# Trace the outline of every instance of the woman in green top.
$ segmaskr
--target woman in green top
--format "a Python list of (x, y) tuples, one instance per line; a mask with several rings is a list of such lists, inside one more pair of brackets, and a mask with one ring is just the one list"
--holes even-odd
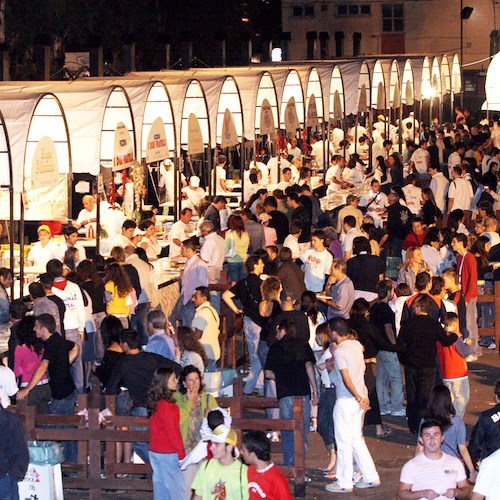
[(227, 276), (228, 283), (237, 282), (245, 277), (245, 262), (248, 256), (248, 251), (250, 240), (248, 233), (246, 232), (243, 220), (240, 215), (234, 215), (229, 218), (228, 222), (229, 230), (225, 236), (225, 252)]
[[(180, 410), (180, 429), (186, 454), (187, 456), (198, 443), (201, 439), (200, 430), (203, 420), (212, 408), (218, 407), (218, 403), (214, 397), (204, 392), (201, 374), (199, 370), (192, 365), (187, 365), (181, 372), (179, 378), (179, 389), (174, 395), (174, 399)], [(200, 464), (194, 464), (189, 466), (183, 472), (186, 490), (186, 498), (191, 500), (191, 484)]]

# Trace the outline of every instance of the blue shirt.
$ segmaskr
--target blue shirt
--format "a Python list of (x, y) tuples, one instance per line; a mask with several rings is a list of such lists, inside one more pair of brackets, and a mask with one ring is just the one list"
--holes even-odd
[(153, 334), (149, 339), (144, 351), (154, 353), (162, 356), (168, 359), (175, 361), (175, 346), (173, 340), (167, 335), (162, 331), (158, 331)]

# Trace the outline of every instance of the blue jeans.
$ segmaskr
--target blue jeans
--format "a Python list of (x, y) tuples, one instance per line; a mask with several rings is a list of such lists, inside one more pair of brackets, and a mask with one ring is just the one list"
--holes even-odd
[(325, 444), (328, 449), (335, 449), (335, 440), (333, 416), (333, 412), (336, 400), (336, 387), (328, 388), (324, 387), (321, 391), (318, 408), (318, 432), (321, 436)]
[(150, 305), (150, 301), (145, 303), (139, 303), (136, 308), (135, 313), (131, 316), (130, 320), (131, 324), (131, 328), (138, 332), (140, 345), (146, 345), (148, 341), (148, 337), (146, 329), (147, 320), (147, 316), (151, 308)]
[[(293, 431), (282, 431), (281, 434), (282, 444), (284, 459), (284, 465), (294, 465), (294, 435)], [(303, 428), (304, 436), (304, 443), (305, 453), (307, 453), (308, 445), (308, 435), (310, 423), (310, 415), (311, 411), (310, 396), (302, 396), (303, 402), (304, 430)], [(279, 415), (281, 419), (293, 419), (293, 402), (294, 396), (287, 396), (279, 400)]]
[(175, 321), (180, 320), (183, 326), (190, 327), (194, 317), (195, 313), (195, 308), (192, 302), (189, 300), (187, 304), (183, 304), (184, 298), (182, 294), (178, 299), (173, 311), (172, 312), (170, 318), (171, 323), (175, 326)]
[(228, 262), (224, 264), (227, 274), (227, 282), (230, 283), (233, 281), (237, 282), (244, 278), (246, 274), (245, 269), (245, 262)]
[[(277, 396), (276, 382), (273, 380), (265, 378), (264, 381), (264, 396), (267, 398), (276, 398)], [(264, 341), (260, 341), (258, 347), (258, 356), (262, 367), (265, 367), (266, 362), (269, 349), (268, 343)], [(279, 419), (279, 408), (271, 408), (266, 410), (267, 418), (274, 419)]]
[[(132, 445), (135, 452), (145, 463), (150, 463), (149, 452), (149, 446), (148, 442), (133, 442)], [(131, 413), (132, 416), (148, 417), (147, 407), (133, 407)], [(147, 427), (135, 426), (130, 428), (131, 430), (144, 431), (148, 429)]]
[(0, 498), (3, 500), (19, 500), (18, 483), (8, 474), (0, 478)]
[(65, 330), (65, 335), (66, 339), (73, 342), (79, 346), (79, 353), (76, 359), (71, 365), (70, 369), (72, 377), (78, 393), (82, 393), (84, 388), (84, 377), (82, 359), (82, 341), (81, 336), (77, 329)]
[(154, 500), (179, 500), (184, 498), (185, 493), (184, 480), (179, 464), (178, 453), (157, 453), (149, 450), (149, 457), (151, 462), (151, 466), (153, 470), (153, 478)]
[[(75, 406), (77, 398), (77, 392), (75, 391), (70, 395), (63, 399), (52, 399), (48, 406), (48, 414), (69, 415), (73, 415), (75, 410)], [(63, 441), (63, 446), (65, 461), (71, 463), (78, 463), (77, 441)], [(73, 428), (70, 426), (62, 426), (59, 428)]]
[(379, 351), (377, 355), (377, 366), (376, 383), (377, 395), (382, 413), (397, 412), (403, 410), (403, 403), (404, 399), (403, 392), (403, 384), (402, 369), (396, 353), (385, 351)]
[(261, 327), (255, 323), (248, 317), (244, 315), (243, 324), (243, 329), (248, 348), (250, 367), (250, 371), (244, 388), (244, 392), (246, 395), (250, 395), (256, 387), (263, 370), (263, 367), (259, 359), (258, 352), (258, 348), (260, 337)]

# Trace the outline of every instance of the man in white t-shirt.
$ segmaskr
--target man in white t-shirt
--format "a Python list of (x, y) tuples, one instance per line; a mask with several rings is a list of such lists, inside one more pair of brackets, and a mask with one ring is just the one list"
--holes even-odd
[(291, 186), (292, 184), (291, 180), (292, 178), (292, 172), (291, 168), (287, 167), (285, 167), (282, 172), (282, 180), (276, 185), (276, 189), (280, 189), (283, 191), (285, 191), (287, 187)]
[(462, 162), (463, 155), (465, 154), (466, 148), (465, 144), (462, 142), (458, 142), (455, 147), (455, 151), (448, 156), (448, 177), (451, 178), (452, 176), (452, 171), (453, 167), (457, 166), (461, 166)]
[(311, 138), (311, 145), (312, 149), (311, 154), (312, 159), (315, 161), (317, 167), (321, 170), (324, 166), (324, 144), (322, 140), (320, 140), (320, 136), (317, 134), (313, 134)]
[(302, 153), (300, 148), (298, 146), (298, 142), (296, 138), (294, 136), (287, 145), (287, 149), (288, 155), (292, 155), (295, 158), (300, 158)]
[(206, 198), (206, 191), (200, 187), (200, 178), (197, 176), (191, 176), (189, 180), (189, 185), (181, 190), (184, 195), (185, 193), (186, 199), (182, 201), (182, 208), (190, 208), (194, 211), (198, 209), (201, 204), (202, 200)]
[(333, 262), (333, 255), (324, 247), (325, 233), (321, 230), (316, 230), (311, 237), (311, 247), (305, 251), (301, 258), (304, 263), (303, 267), (305, 284), (307, 289), (314, 292), (320, 292), (324, 290), (326, 276), (330, 274), (331, 267)]
[(0, 363), (0, 403), (3, 408), (8, 408), (10, 405), (10, 397), (14, 396), (18, 391), (18, 387), (16, 382), (16, 378), (14, 372), (9, 368)]
[(183, 208), (180, 213), (180, 220), (174, 223), (168, 237), (170, 242), (169, 255), (170, 259), (178, 257), (181, 253), (182, 242), (190, 237), (189, 233), (188, 224), (190, 223), (193, 213), (190, 208)]
[(500, 449), (499, 449), (481, 461), (480, 469), (472, 492), (471, 500), (498, 500), (499, 496), (498, 495), (499, 488), (498, 481), (498, 472), (500, 469)]
[(420, 177), (425, 179), (428, 178), (427, 170), (430, 164), (430, 155), (427, 149), (427, 143), (424, 139), (419, 142), (420, 147), (415, 150), (412, 155), (410, 159), (410, 167), (414, 167), (419, 176)]
[[(380, 478), (363, 436), (363, 428), (364, 414), (370, 407), (367, 388), (364, 381), (365, 365), (363, 354), (363, 347), (359, 341), (349, 339), (350, 332), (347, 321), (341, 318), (335, 318), (330, 321), (331, 339), (337, 346), (334, 352), (334, 370), (332, 378), (336, 388), (336, 401), (333, 413), (333, 417), (337, 450), (337, 458), (336, 471), (337, 481), (327, 485), (326, 490), (331, 492), (344, 493), (352, 492), (354, 486), (360, 489), (374, 488), (380, 486)], [(363, 478), (353, 484), (353, 455)]]
[(212, 173), (212, 182), (215, 187), (215, 191), (216, 195), (222, 195), (225, 193), (233, 190), (227, 186), (226, 177), (227, 173), (225, 167), (227, 163), (227, 157), (222, 154), (218, 156), (217, 164)]
[(449, 182), (444, 175), (438, 168), (434, 166), (430, 166), (428, 170), (431, 177), (430, 186), (435, 198), (436, 206), (440, 209), (442, 213), (446, 213), (446, 197), (448, 192), (448, 188)]
[(416, 186), (417, 179), (414, 174), (410, 174), (407, 178), (408, 184), (403, 187), (402, 189), (404, 193), (407, 207), (414, 215), (419, 216), (421, 209), (421, 199), (422, 189)]
[[(160, 178), (158, 183), (158, 187), (166, 192), (167, 202), (172, 202), (174, 199), (175, 173), (175, 170), (173, 161), (169, 159), (165, 159), (160, 165)], [(181, 172), (181, 186), (183, 187), (187, 186), (186, 177)]]
[(344, 139), (344, 131), (340, 128), (334, 124), (331, 126), (330, 135), (330, 139), (333, 147), (331, 148), (335, 151), (338, 151), (340, 148), (340, 144)]
[(343, 257), (346, 261), (352, 257), (353, 242), (356, 237), (367, 237), (357, 226), (356, 218), (352, 215), (346, 215), (343, 220), (343, 227), (344, 235), (342, 239), (342, 243)]
[(423, 451), (405, 464), (401, 472), (398, 494), (400, 500), (427, 498), (426, 499), (446, 500), (451, 498), (464, 499), (469, 498), (469, 485), (462, 462), (457, 458), (446, 454), (441, 451), (441, 446), (444, 440), (444, 434), (441, 422), (436, 420), (426, 419), (420, 425), (419, 443), (423, 447)]
[(80, 211), (76, 221), (73, 222), (73, 226), (77, 229), (84, 228), (87, 235), (91, 226), (95, 236), (96, 227), (97, 213), (97, 208), (94, 197), (89, 194), (82, 197), (82, 203), (84, 208)]
[(463, 172), (462, 167), (456, 166), (452, 168), (451, 172), (453, 180), (450, 183), (448, 193), (448, 210), (449, 214), (452, 210), (459, 209), (466, 211), (470, 209), (474, 195), (471, 183), (469, 180), (462, 178)]
[(373, 217), (374, 223), (377, 227), (382, 227), (383, 222), (382, 220), (382, 216), (385, 212), (388, 205), (388, 200), (387, 195), (380, 190), (380, 182), (374, 178), (371, 182), (371, 188), (369, 192), (361, 198), (359, 205), (367, 208), (367, 214)]
[(344, 187), (350, 185), (342, 179), (342, 171), (345, 167), (345, 159), (340, 155), (332, 155), (331, 165), (328, 169), (325, 176), (325, 185), (328, 186), (327, 192), (328, 194), (333, 193)]

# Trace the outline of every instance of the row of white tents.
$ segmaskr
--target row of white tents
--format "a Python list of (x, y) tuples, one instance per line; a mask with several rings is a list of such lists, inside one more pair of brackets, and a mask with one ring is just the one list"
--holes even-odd
[(119, 170), (135, 161), (146, 163), (184, 154), (203, 154), (217, 148), (233, 147), (248, 141), (258, 141), (264, 136), (271, 137), (285, 130), (294, 135), (297, 129), (310, 128), (324, 132), (331, 123), (346, 127), (346, 118), (383, 115), (397, 117), (399, 113), (423, 109), (426, 103), (438, 113), (442, 113), (444, 103), (452, 109), (454, 98), (461, 90), (461, 71), (457, 54), (432, 57), (408, 56), (396, 59), (313, 61), (262, 67), (193, 69), (185, 71), (137, 72), (118, 78), (86, 79), (69, 82), (10, 82), (0, 84), (0, 217), (17, 219), (34, 220), (65, 218), (68, 214), (71, 173), (98, 174), (107, 169)]

